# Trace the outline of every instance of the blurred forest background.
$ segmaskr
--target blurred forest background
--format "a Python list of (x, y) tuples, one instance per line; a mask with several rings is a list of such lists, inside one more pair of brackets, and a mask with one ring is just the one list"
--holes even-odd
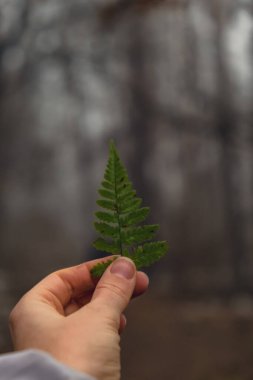
[(109, 138), (114, 138), (139, 195), (144, 198), (144, 204), (151, 206), (151, 221), (161, 224), (160, 237), (168, 240), (170, 247), (169, 255), (149, 272), (152, 280), (150, 292), (130, 307), (128, 331), (123, 338), (123, 380), (171, 380), (253, 380), (253, 76), (253, 0), (0, 0), (0, 300), (0, 352), (9, 351), (11, 347), (7, 331), (7, 317), (11, 308), (22, 294), (48, 273), (63, 266), (69, 266), (91, 258), (95, 253), (90, 246), (94, 239), (93, 216), (98, 189), (106, 162)]

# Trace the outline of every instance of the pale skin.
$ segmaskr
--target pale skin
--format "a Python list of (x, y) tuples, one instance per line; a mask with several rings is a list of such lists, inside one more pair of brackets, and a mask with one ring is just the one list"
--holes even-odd
[(119, 380), (121, 371), (120, 360), (120, 334), (126, 324), (126, 319), (123, 313), (132, 297), (144, 293), (148, 286), (148, 277), (142, 272), (138, 272), (131, 260), (124, 258), (118, 258), (106, 271), (98, 283), (90, 276), (90, 268), (101, 260), (95, 260), (73, 267), (60, 270), (49, 275), (23, 296), (10, 314), (10, 329), (15, 350), (31, 349), (32, 348), (41, 350), (50, 354), (59, 361), (78, 371), (84, 372), (100, 380)]

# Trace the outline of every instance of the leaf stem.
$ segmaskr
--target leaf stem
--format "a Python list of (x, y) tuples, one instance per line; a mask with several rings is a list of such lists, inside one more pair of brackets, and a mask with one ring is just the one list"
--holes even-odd
[(119, 240), (120, 246), (120, 255), (123, 256), (123, 248), (122, 241), (121, 226), (120, 215), (118, 203), (118, 196), (116, 180), (116, 159), (115, 150), (113, 156), (114, 174), (114, 186), (116, 202), (116, 211), (118, 224), (119, 236), (120, 242)]

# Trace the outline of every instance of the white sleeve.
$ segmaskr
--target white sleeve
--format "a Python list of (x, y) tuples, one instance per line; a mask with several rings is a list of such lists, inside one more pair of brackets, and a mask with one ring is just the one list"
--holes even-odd
[(47, 379), (60, 380), (95, 380), (94, 378), (72, 369), (56, 360), (48, 354), (38, 350), (27, 350), (18, 352), (6, 354), (0, 356), (0, 378), (6, 380), (43, 380)]

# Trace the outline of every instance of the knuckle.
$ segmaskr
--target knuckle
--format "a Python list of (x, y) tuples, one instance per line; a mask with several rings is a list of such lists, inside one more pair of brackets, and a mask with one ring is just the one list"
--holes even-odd
[(105, 290), (109, 292), (112, 296), (116, 296), (118, 298), (124, 299), (126, 302), (128, 299), (127, 295), (124, 289), (119, 285), (112, 282), (104, 282), (103, 284), (99, 284), (96, 288), (100, 291), (104, 291)]
[(27, 308), (27, 302), (26, 295), (21, 298), (21, 299), (14, 307), (11, 311), (9, 315), (8, 321), (11, 328), (14, 328), (20, 321), (21, 320), (26, 308)]
[(19, 318), (18, 316), (19, 312), (19, 308), (17, 304), (12, 310), (9, 315), (9, 320), (8, 318), (9, 324), (10, 328), (11, 327), (15, 326)]

